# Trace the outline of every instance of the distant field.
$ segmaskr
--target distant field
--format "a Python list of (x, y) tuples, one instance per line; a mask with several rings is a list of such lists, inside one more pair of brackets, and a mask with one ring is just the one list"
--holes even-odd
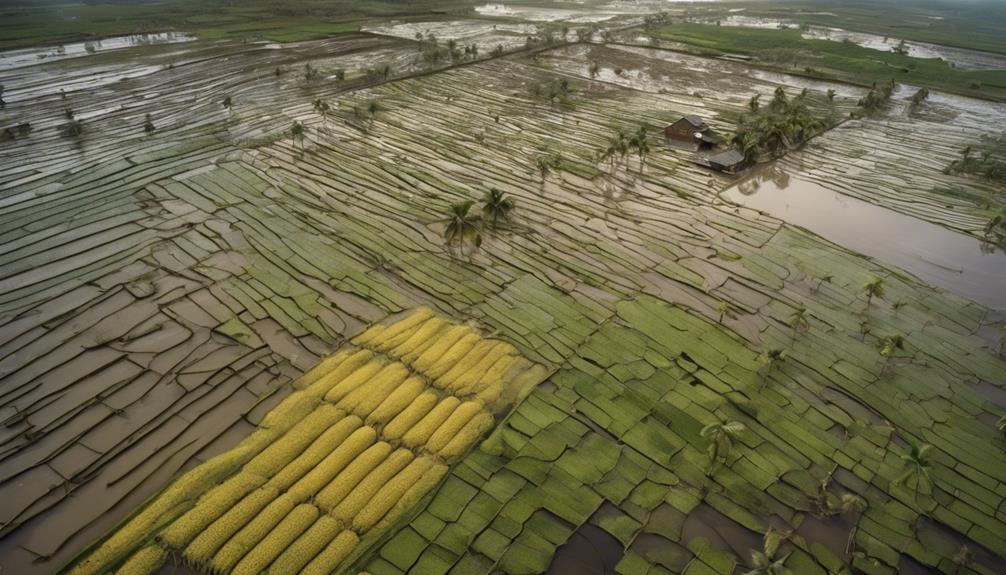
[(358, 30), (360, 21), (370, 17), (416, 15), (464, 9), (455, 0), (396, 3), (379, 0), (321, 2), (317, 0), (294, 0), (289, 2), (273, 3), (258, 0), (236, 3), (211, 1), (169, 0), (165, 2), (89, 4), (37, 3), (4, 7), (0, 13), (0, 49), (144, 32), (172, 30), (196, 33), (205, 38), (252, 38), (279, 41), (299, 41), (336, 33)]
[(660, 32), (663, 39), (689, 44), (708, 52), (742, 54), (754, 57), (760, 62), (813, 76), (833, 78), (862, 83), (895, 81), (915, 85), (934, 87), (980, 97), (1006, 99), (1006, 71), (967, 71), (953, 68), (942, 60), (913, 58), (909, 56), (862, 47), (852, 43), (803, 38), (797, 29), (778, 30), (720, 26), (686, 23), (667, 26)]
[(1000, 0), (975, 0), (967, 2), (944, 0), (855, 0), (839, 2), (816, 0), (778, 0), (767, 2), (739, 2), (721, 5), (730, 8), (743, 7), (745, 15), (788, 19), (804, 24), (834, 27), (919, 41), (1006, 54), (1006, 7)]

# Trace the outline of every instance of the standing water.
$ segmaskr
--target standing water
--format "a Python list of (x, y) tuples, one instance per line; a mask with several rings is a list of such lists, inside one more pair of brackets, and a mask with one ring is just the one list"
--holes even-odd
[(1006, 309), (1006, 253), (997, 249), (993, 251), (973, 237), (830, 190), (814, 182), (793, 175), (762, 180), (755, 177), (726, 190), (719, 195), (725, 200), (768, 213), (791, 224), (803, 227), (837, 244), (908, 272), (925, 282), (995, 309)]

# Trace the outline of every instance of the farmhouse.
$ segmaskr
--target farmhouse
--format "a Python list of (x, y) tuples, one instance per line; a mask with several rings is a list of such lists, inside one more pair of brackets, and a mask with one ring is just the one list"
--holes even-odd
[(694, 115), (685, 116), (666, 127), (664, 131), (665, 139), (669, 144), (689, 146), (696, 149), (711, 148), (722, 142), (722, 138), (715, 133), (702, 119)]

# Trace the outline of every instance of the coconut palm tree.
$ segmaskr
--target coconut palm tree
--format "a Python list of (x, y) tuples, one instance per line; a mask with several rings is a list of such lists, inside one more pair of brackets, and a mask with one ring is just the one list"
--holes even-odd
[(909, 452), (900, 456), (904, 463), (904, 472), (893, 481), (894, 485), (902, 485), (909, 481), (913, 482), (914, 499), (917, 500), (920, 492), (928, 492), (931, 488), (930, 468), (931, 464), (928, 454), (932, 447), (928, 444), (919, 445), (912, 443)]
[(449, 250), (454, 244), (458, 244), (463, 253), (465, 242), (470, 242), (476, 250), (482, 243), (481, 228), (481, 222), (478, 216), (470, 213), (474, 201), (468, 200), (451, 204), (446, 226), (444, 232), (444, 238)]
[(290, 131), (291, 137), (295, 142), (298, 140), (300, 141), (301, 149), (303, 152), (304, 128), (303, 124), (299, 121), (294, 121)]
[(797, 332), (809, 330), (810, 325), (806, 315), (806, 308), (802, 306), (791, 315), (788, 322), (793, 331), (794, 339)]
[(383, 109), (379, 101), (377, 100), (370, 100), (367, 105), (366, 111), (369, 119), (369, 123), (372, 125), (376, 118), (377, 113)]
[(856, 534), (858, 530), (858, 521), (863, 512), (867, 509), (868, 503), (864, 498), (856, 494), (846, 493), (841, 496), (838, 512), (845, 517), (853, 524), (847, 539), (846, 553), (851, 553), (854, 547)]
[(956, 555), (952, 558), (952, 562), (955, 564), (955, 574), (960, 573), (961, 569), (966, 569), (974, 563), (974, 554), (966, 544), (962, 544)]
[(719, 304), (717, 309), (718, 313), (718, 323), (722, 324), (724, 318), (730, 310), (730, 306), (728, 302), (722, 300)]
[(484, 204), (482, 210), (483, 219), (488, 222), (495, 231), (499, 221), (509, 221), (511, 213), (514, 207), (514, 202), (501, 191), (495, 188), (490, 188), (485, 194), (483, 198)]
[(313, 107), (316, 112), (321, 115), (323, 120), (323, 124), (327, 123), (327, 116), (331, 108), (330, 104), (326, 101), (321, 99), (315, 99), (313, 102)]
[(639, 160), (639, 166), (640, 172), (642, 172), (646, 156), (647, 156), (650, 151), (647, 135), (647, 128), (644, 126), (640, 126), (629, 142), (629, 146), (635, 149)]
[(707, 449), (707, 454), (709, 458), (709, 465), (707, 473), (711, 472), (714, 465), (718, 460), (726, 461), (732, 450), (734, 438), (747, 428), (742, 423), (735, 421), (719, 422), (709, 424), (702, 428), (700, 432), (700, 436), (712, 439)]
[(826, 95), (827, 98), (829, 102), (834, 102), (835, 96), (836, 98), (837, 92), (833, 89), (828, 89)]
[(764, 537), (762, 550), (751, 550), (750, 556), (752, 569), (743, 575), (789, 575), (790, 571), (784, 565), (791, 553), (788, 553), (782, 557), (776, 558), (777, 553), (783, 537), (770, 526)]
[(889, 365), (891, 359), (898, 350), (904, 349), (904, 338), (899, 335), (892, 335), (882, 338), (878, 343), (878, 351), (884, 362), (881, 372), (881, 376), (885, 373)]
[(229, 95), (224, 98), (222, 102), (222, 106), (226, 109), (230, 110), (232, 107), (232, 99)]
[(885, 289), (883, 278), (874, 277), (864, 285), (863, 288), (867, 296), (867, 309), (869, 309), (873, 298), (884, 299)]
[(761, 367), (758, 370), (759, 375), (764, 377), (768, 375), (777, 364), (785, 360), (785, 351), (780, 349), (768, 349), (760, 354)]
[(145, 118), (144, 129), (145, 133), (149, 134), (153, 133), (156, 129), (152, 121), (151, 113), (146, 113)]
[(755, 94), (749, 99), (748, 104), (748, 108), (752, 113), (758, 111), (760, 107), (760, 100), (761, 94)]
[(83, 134), (84, 130), (82, 122), (76, 119), (72, 119), (63, 126), (63, 133), (67, 136), (76, 138)]

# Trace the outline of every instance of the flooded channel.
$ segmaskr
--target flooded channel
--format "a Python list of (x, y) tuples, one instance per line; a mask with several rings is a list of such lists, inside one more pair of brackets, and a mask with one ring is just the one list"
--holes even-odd
[(53, 46), (29, 48), (6, 51), (0, 53), (0, 70), (8, 70), (53, 61), (82, 57), (98, 53), (127, 48), (157, 44), (168, 44), (195, 41), (196, 37), (187, 33), (163, 32), (138, 34), (64, 44)]
[(927, 283), (995, 309), (1006, 309), (1006, 253), (997, 249), (993, 251), (973, 237), (836, 192), (814, 182), (795, 176), (774, 174), (772, 178), (761, 172), (719, 194), (725, 200), (768, 213), (791, 224), (803, 227), (837, 244), (908, 272)]

